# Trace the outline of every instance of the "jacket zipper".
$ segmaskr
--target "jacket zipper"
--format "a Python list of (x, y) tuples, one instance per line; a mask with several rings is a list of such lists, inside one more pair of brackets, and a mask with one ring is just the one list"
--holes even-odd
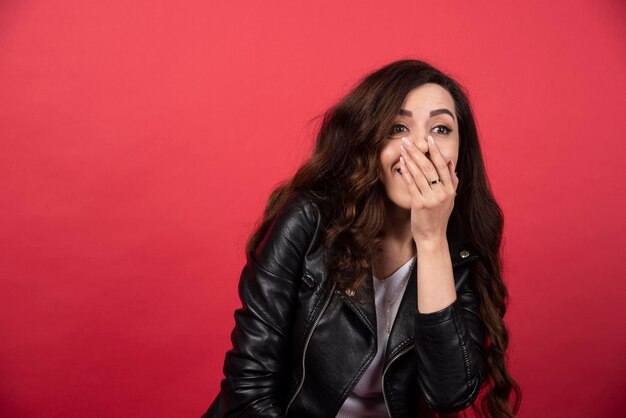
[(285, 412), (285, 415), (287, 415), (289, 409), (292, 404), (299, 393), (303, 385), (305, 378), (305, 357), (309, 342), (318, 323), (328, 307), (331, 301), (335, 291), (336, 283), (333, 283), (332, 287), (329, 293), (329, 295), (325, 303), (316, 319), (311, 328), (307, 336), (303, 350), (302, 357), (302, 377), (300, 382), (294, 394), (287, 405)]
[(384, 369), (382, 376), (383, 395), (385, 403), (385, 404), (389, 417), (392, 417), (387, 400), (385, 392), (385, 375), (388, 369), (395, 360), (402, 355), (408, 352), (413, 348), (412, 345), (410, 345), (394, 355), (388, 363), (386, 367)]

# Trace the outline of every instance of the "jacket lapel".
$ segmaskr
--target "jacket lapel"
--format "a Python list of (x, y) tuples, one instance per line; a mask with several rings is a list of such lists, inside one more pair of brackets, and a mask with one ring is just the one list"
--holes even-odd
[(416, 278), (417, 267), (417, 263), (413, 263), (412, 269), (409, 276), (409, 279), (399, 306), (389, 338), (385, 354), (385, 362), (409, 344), (413, 343), (415, 330), (414, 325), (414, 319), (417, 303), (417, 282)]
[[(415, 314), (417, 310), (417, 263), (414, 263), (413, 267), (390, 334), (385, 354), (385, 363), (408, 345), (413, 343), (415, 339)], [(478, 257), (477, 253), (464, 242), (460, 236), (453, 222), (447, 230), (447, 238), (453, 270), (457, 266), (474, 259)]]
[[(390, 334), (386, 351), (386, 359), (393, 357), (396, 353), (414, 342), (414, 319), (417, 308), (417, 263), (414, 263), (410, 274), (408, 283), (403, 296)], [(376, 338), (377, 330), (376, 309), (374, 300), (373, 281), (371, 273), (366, 279), (364, 285), (359, 287), (352, 298), (343, 293), (341, 295), (343, 300), (357, 315)], [(468, 261), (477, 258), (476, 252), (464, 243), (453, 221), (447, 229), (447, 239), (453, 268)], [(357, 302), (362, 300), (364, 303)]]
[(345, 302), (357, 315), (365, 324), (373, 335), (375, 338), (377, 334), (376, 310), (375, 306), (373, 286), (373, 278), (370, 273), (365, 280), (364, 284), (358, 287), (352, 299), (342, 293), (342, 297)]

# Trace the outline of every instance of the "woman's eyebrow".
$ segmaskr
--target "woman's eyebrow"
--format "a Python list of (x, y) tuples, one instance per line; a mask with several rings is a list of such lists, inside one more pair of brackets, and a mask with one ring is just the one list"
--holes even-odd
[[(431, 118), (437, 115), (442, 114), (447, 114), (449, 115), (455, 120), (453, 113), (449, 110), (445, 108), (439, 108), (441, 109), (437, 109), (430, 111), (430, 116)], [(400, 109), (398, 113), (400, 115), (405, 116), (412, 117), (412, 112), (405, 109)]]
[(447, 109), (443, 108), (439, 109), (433, 110), (430, 112), (430, 116), (431, 118), (439, 114), (446, 114), (450, 115), (455, 121), (455, 118), (451, 111)]

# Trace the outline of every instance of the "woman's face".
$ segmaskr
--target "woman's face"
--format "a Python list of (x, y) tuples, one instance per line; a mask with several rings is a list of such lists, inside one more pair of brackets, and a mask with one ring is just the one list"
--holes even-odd
[(380, 171), (379, 177), (385, 188), (388, 199), (398, 206), (407, 209), (411, 208), (410, 194), (404, 180), (399, 172), (401, 151), (402, 137), (406, 137), (411, 141), (424, 153), (428, 152), (428, 143), (426, 138), (431, 134), (446, 162), (453, 161), (456, 167), (458, 158), (459, 142), (458, 123), (453, 99), (446, 89), (437, 84), (427, 83), (410, 91), (406, 97), (385, 145), (380, 154)]

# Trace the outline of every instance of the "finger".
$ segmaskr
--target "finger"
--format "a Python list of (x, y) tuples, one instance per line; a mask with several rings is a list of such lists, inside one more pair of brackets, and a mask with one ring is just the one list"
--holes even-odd
[[(432, 188), (430, 184), (430, 180), (435, 180), (438, 176), (435, 168), (427, 157), (407, 138), (402, 138), (405, 146), (400, 148), (405, 154), (405, 158), (407, 158), (407, 165), (413, 174), (416, 182), (423, 194), (426, 195), (432, 192)], [(414, 166), (416, 170), (412, 170)]]
[(456, 175), (454, 162), (451, 160), (448, 164), (449, 173), (452, 179), (453, 187), (454, 187), (455, 195), (458, 188), (459, 180), (457, 176)]
[(412, 177), (406, 164), (405, 160), (401, 155), (400, 159), (401, 167), (401, 172), (408, 189), (411, 196), (411, 201), (415, 201), (422, 198), (421, 193)]
[(429, 135), (427, 140), (429, 145), (429, 153), (432, 162), (437, 171), (439, 177), (442, 181), (444, 187), (451, 187), (453, 190), (453, 182), (446, 162), (438, 146), (431, 135)]
[(419, 153), (423, 158), (427, 158), (418, 150), (413, 152), (409, 152), (404, 145), (401, 145), (401, 151), (404, 157), (405, 164), (407, 168), (409, 173), (419, 190), (422, 195), (426, 196), (432, 193), (432, 189), (429, 184), (428, 180), (416, 161), (414, 155)]

